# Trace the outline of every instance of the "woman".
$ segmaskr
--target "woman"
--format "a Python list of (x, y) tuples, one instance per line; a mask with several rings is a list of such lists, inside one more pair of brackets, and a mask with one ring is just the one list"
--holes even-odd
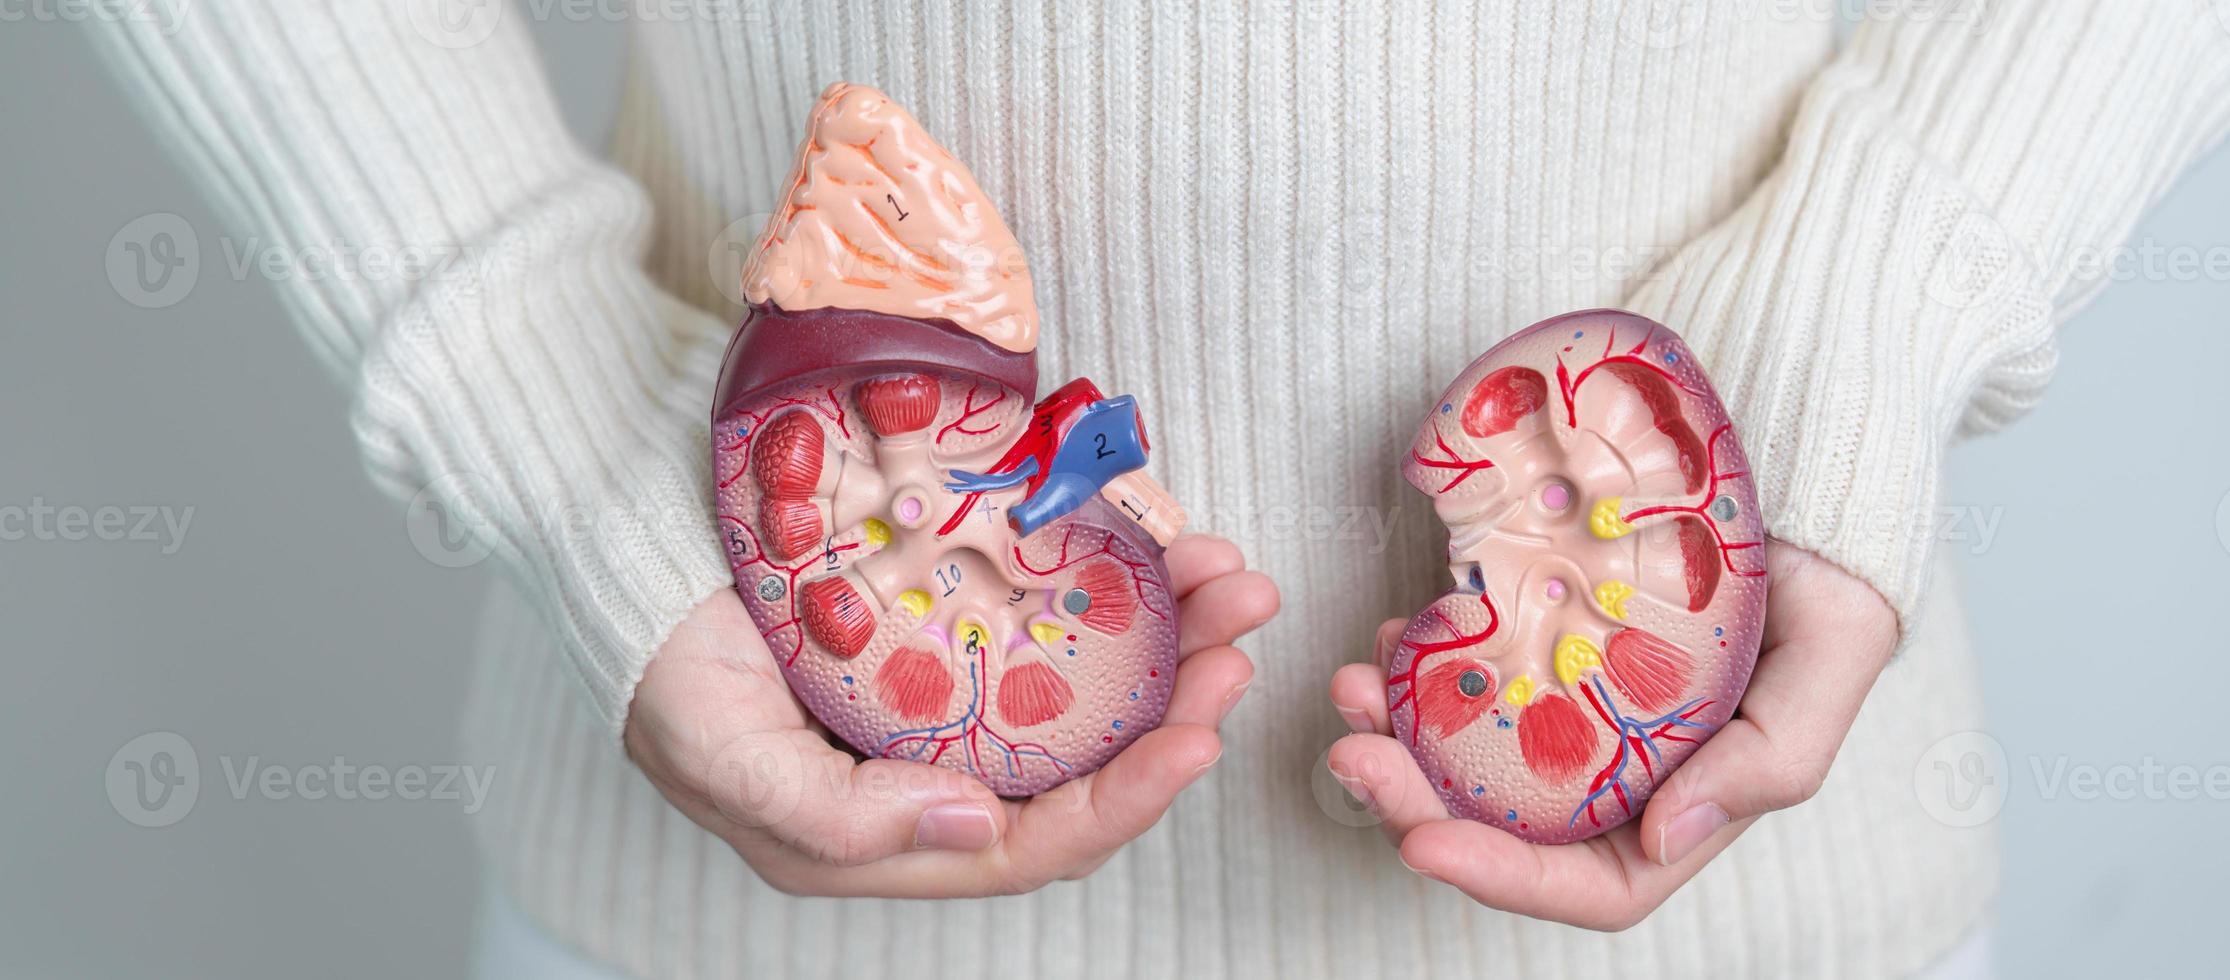
[[(709, 3), (642, 13), (611, 164), (581, 148), (560, 122), (521, 22), (547, 5), (239, 2), (198, 4), (176, 24), (122, 20), (102, 29), (102, 46), (234, 221), (290, 246), (463, 246), (473, 260), (425, 281), (339, 277), (282, 284), (303, 330), (353, 391), (364, 456), (382, 484), (479, 515), (518, 590), (489, 610), (467, 738), (507, 775), (479, 828), (496, 878), (496, 969), (520, 970), (537, 942), (569, 961), (656, 975), (834, 972), (1593, 975), (1630, 964), (1667, 975), (1908, 974), (1939, 962), (1982, 926), (1996, 875), (1990, 835), (1933, 821), (1912, 796), (1912, 768), (1927, 745), (1981, 721), (1956, 589), (1929, 555), (1938, 468), (1951, 435), (2001, 426), (2035, 402), (2053, 364), (2052, 331), (2100, 282), (2075, 278), (2071, 257), (2114, 245), (2182, 167), (2222, 136), (2230, 92), (2230, 33), (2201, 4), (1926, 4), (1874, 12), (1839, 52), (1831, 16), (1800, 5), (1448, 0), (1414, 5)], [(1090, 780), (1023, 807), (997, 802), (968, 780), (854, 765), (811, 732), (735, 602), (709, 520), (705, 409), (721, 349), (739, 315), (729, 243), (747, 242), (773, 203), (815, 91), (839, 78), (884, 88), (971, 166), (1034, 258), (1051, 377), (1085, 374), (1139, 396), (1160, 421), (1156, 469), (1205, 524), (1245, 546), (1196, 537), (1173, 551), (1192, 653), (1170, 724)], [(1729, 399), (1776, 535), (1767, 648), (1740, 722), (1707, 746), (1627, 829), (1590, 844), (1543, 850), (1438, 814), (1385, 729), (1381, 674), (1365, 663), (1324, 686), (1378, 624), (1438, 591), (1435, 528), (1391, 466), (1413, 420), (1446, 377), (1506, 332), (1550, 314), (1623, 305), (1680, 329)], [(1257, 633), (1254, 661), (1230, 646), (1277, 609), (1287, 612)], [(936, 903), (797, 895), (1004, 897)]]

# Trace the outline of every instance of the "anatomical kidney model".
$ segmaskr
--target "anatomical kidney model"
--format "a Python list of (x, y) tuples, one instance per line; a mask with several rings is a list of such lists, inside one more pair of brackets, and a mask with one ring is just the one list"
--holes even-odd
[(1031, 795), (1093, 770), (1161, 720), (1175, 679), (1177, 620), (1162, 549), (1185, 521), (1181, 509), (1142, 472), (1148, 448), (1137, 404), (1076, 379), (1035, 404), (1037, 313), (1019, 245), (967, 170), (881, 91), (838, 83), (822, 94), (780, 206), (755, 245), (743, 275), (750, 312), (726, 354), (712, 416), (718, 517), (739, 592), (798, 698), (834, 733), (865, 754), (935, 764), (971, 773), (1005, 796)]
[(1501, 827), (1532, 842), (1557, 843), (1588, 838), (1635, 816), (1658, 785), (1732, 715), (1757, 658), (1766, 590), (1761, 517), (1745, 457), (1724, 408), (1688, 349), (1672, 331), (1633, 313), (1597, 309), (1543, 320), (1497, 345), (1466, 368), (1429, 411), (1402, 468), (1406, 480), (1429, 495), (1450, 534), (1449, 561), (1457, 586), (1411, 619), (1390, 664), (1388, 695), (1394, 729), (1452, 812)]

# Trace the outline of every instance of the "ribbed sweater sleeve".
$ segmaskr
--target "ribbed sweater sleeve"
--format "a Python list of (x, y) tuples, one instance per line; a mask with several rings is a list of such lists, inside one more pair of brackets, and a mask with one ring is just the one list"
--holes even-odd
[(1999, 427), (2034, 406), (2056, 363), (2055, 329), (2100, 287), (2137, 218), (2230, 123), (2230, 26), (2206, 3), (2057, 0), (2022, 4), (1922, 4), (1865, 24), (1808, 90), (1776, 171), (1729, 217), (1677, 252), (1629, 298), (1629, 306), (1681, 329), (1710, 369), (1741, 428), (1772, 534), (1839, 563), (1876, 587), (1911, 626), (1937, 530), (1939, 469), (1945, 448), (1956, 436)]
[[(365, 256), (361, 268), (280, 278), (276, 286), (319, 357), (354, 391), (353, 429), (376, 482), (397, 496), (432, 501), (471, 525), (501, 566), (538, 602), (606, 722), (617, 730), (648, 656), (690, 608), (730, 579), (709, 521), (706, 401), (727, 325), (656, 290), (639, 270), (649, 208), (637, 186), (584, 151), (564, 128), (519, 17), (499, 18), (491, 35), (410, 15), (430, 5), (340, 0), (230, 0), (194, 4), (176, 19), (93, 18), (94, 42), (217, 206), (230, 231), (297, 255)], [(398, 273), (370, 256), (439, 259), (428, 274)]]

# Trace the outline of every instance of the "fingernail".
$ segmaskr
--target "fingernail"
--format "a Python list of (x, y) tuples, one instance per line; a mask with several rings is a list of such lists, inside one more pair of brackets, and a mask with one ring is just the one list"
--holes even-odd
[(987, 807), (977, 804), (941, 804), (924, 811), (916, 825), (915, 848), (974, 851), (988, 847), (996, 842), (998, 834), (996, 822)]
[(1217, 754), (1207, 761), (1194, 769), (1191, 775), (1195, 778), (1213, 768), (1223, 755), (1223, 750), (1219, 747)]
[(1678, 863), (1730, 822), (1729, 815), (1719, 806), (1713, 803), (1705, 803), (1690, 808), (1669, 821), (1660, 831), (1659, 859), (1661, 864), (1670, 866)]
[(1230, 691), (1224, 698), (1219, 711), (1219, 724), (1227, 717), (1243, 697), (1252, 681), (1242, 684)]
[(1366, 810), (1375, 811), (1376, 807), (1375, 800), (1367, 785), (1360, 779), (1341, 772), (1334, 768), (1330, 770), (1337, 783)]
[(1405, 868), (1415, 874), (1436, 882), (1446, 883), (1446, 880), (1430, 869), (1422, 868), (1409, 864), (1405, 858), (1401, 859)]
[(1353, 733), (1370, 733), (1376, 730), (1370, 715), (1366, 710), (1339, 706), (1338, 711)]

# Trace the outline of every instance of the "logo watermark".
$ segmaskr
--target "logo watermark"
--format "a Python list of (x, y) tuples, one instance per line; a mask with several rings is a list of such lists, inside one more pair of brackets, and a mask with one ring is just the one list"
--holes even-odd
[(1768, 514), (1767, 534), (1779, 540), (1815, 541), (1854, 529), (1876, 538), (1958, 548), (1973, 556), (1990, 551), (2003, 528), (2006, 512), (2002, 505), (1946, 504), (1941, 506), (1858, 508), (1829, 507), (1818, 510), (1786, 505)]
[(191, 224), (172, 212), (144, 215), (122, 226), (112, 237), (106, 249), (105, 268), (116, 295), (139, 307), (153, 309), (171, 306), (188, 296), (198, 280), (200, 265), (199, 239)]
[[(1312, 797), (1324, 815), (1342, 826), (1358, 828), (1376, 826), (1383, 822), (1381, 812), (1397, 808), (1398, 801), (1376, 799), (1367, 787), (1373, 785), (1399, 787), (1410, 785), (1407, 781), (1392, 777), (1398, 775), (1369, 769), (1334, 772), (1330, 759), (1336, 744), (1319, 754), (1309, 774), (1309, 784)], [(1362, 755), (1355, 759), (1343, 762), (1343, 766), (1378, 766), (1377, 756)]]
[(499, 0), (407, 0), (407, 19), (418, 36), (441, 48), (460, 49), (476, 46), (490, 39), (500, 26), (506, 4)]
[[(1618, 23), (1618, 36), (1627, 42), (1654, 49), (1668, 49), (1682, 46), (1694, 40), (1701, 34), (1710, 11), (1703, 0), (1644, 0), (1627, 6)], [(1745, 9), (1755, 10), (1760, 4), (1744, 4)], [(1778, 4), (1773, 6), (1794, 8), (1802, 5)]]
[(2067, 754), (2028, 754), (2017, 768), (2010, 760), (2001, 742), (1985, 732), (1969, 731), (1946, 736), (1929, 746), (1915, 762), (1911, 780), (1916, 799), (1931, 817), (1952, 827), (1975, 827), (1997, 818), (2022, 775), (2027, 777), (2026, 789), (2037, 801), (2106, 804), (2130, 802), (2205, 803), (2230, 802), (2230, 764), (2166, 761), (2147, 753), (2131, 763), (2079, 760)]
[(1993, 820), (2004, 807), (2010, 787), (2006, 754), (1997, 740), (1982, 732), (1970, 731), (1947, 736), (1930, 746), (1915, 764), (1911, 780), (1916, 800), (1933, 819), (1952, 827), (1975, 827)]
[(2077, 282), (2230, 283), (2230, 243), (2166, 242), (2150, 237), (2107, 245), (2077, 244), (2055, 257), (2013, 235), (1992, 215), (1961, 202), (1947, 202), (1949, 227), (1938, 250), (1908, 252), (1907, 264), (1930, 301), (1953, 310), (1969, 310), (2028, 299), (2045, 270), (2056, 269)]
[(476, 472), (458, 471), (439, 476), (416, 491), (404, 507), (404, 530), (414, 549), (429, 562), (446, 569), (475, 566), (491, 556), (505, 537), (560, 543), (599, 541), (609, 537), (657, 534), (673, 539), (717, 540), (712, 512), (691, 499), (658, 505), (643, 501), (597, 504), (523, 502), (506, 495), (495, 480)]
[(409, 0), (408, 17), (414, 31), (434, 46), (453, 49), (469, 48), (490, 40), (501, 26), (506, 8), (532, 22), (675, 23), (697, 22), (739, 25), (748, 30), (770, 31), (776, 24), (772, 5), (761, 0), (529, 0), (506, 3), (499, 0)]
[(405, 532), (415, 551), (428, 561), (442, 568), (464, 568), (479, 564), (493, 553), (493, 544), (500, 530), (498, 519), (507, 510), (492, 484), (474, 472), (445, 474), (422, 487), (406, 504), (404, 515)]
[(175, 824), (190, 813), (198, 799), (200, 776), (198, 757), (190, 742), (173, 732), (149, 732), (127, 742), (114, 753), (106, 770), (106, 788), (113, 809), (127, 821), (140, 827), (157, 828)]
[[(356, 763), (338, 754), (328, 761), (297, 765), (271, 764), (257, 754), (239, 758), (229, 754), (217, 757), (225, 791), (234, 801), (455, 802), (466, 815), (478, 813), (488, 800), (495, 776), (494, 766), (447, 763), (389, 765)], [(201, 797), (203, 771), (197, 751), (186, 738), (175, 732), (159, 731), (143, 734), (122, 745), (107, 764), (106, 785), (110, 801), (117, 814), (136, 826), (155, 828), (176, 824), (192, 813)]]
[(175, 507), (164, 505), (106, 505), (94, 507), (50, 504), (44, 497), (34, 496), (28, 504), (0, 504), (0, 541), (68, 541), (141, 542), (157, 544), (163, 556), (175, 554), (183, 545), (197, 509), (193, 506)]
[(2230, 492), (2226, 492), (2218, 502), (2215, 513), (2215, 525), (2219, 543), (2226, 552), (2230, 552)]
[(122, 22), (151, 23), (163, 36), (175, 36), (181, 28), (193, 0), (0, 0), (0, 24)]
[(124, 225), (112, 236), (105, 251), (104, 266), (113, 290), (123, 300), (146, 309), (168, 308), (188, 298), (207, 271), (217, 271), (237, 282), (260, 278), (269, 281), (420, 282), (453, 280), (475, 273), (486, 248), (449, 242), (359, 244), (343, 241), (290, 246), (252, 236), (244, 238), (220, 237), (213, 268), (196, 228), (180, 215), (165, 212), (144, 215)]
[(747, 305), (749, 301), (744, 292), (743, 275), (760, 235), (774, 215), (770, 212), (758, 212), (743, 216), (727, 224), (707, 248), (707, 267), (711, 280), (724, 298), (737, 305)]
[(1403, 520), (1404, 509), (1398, 506), (1299, 504), (1226, 504), (1188, 509), (1188, 527), (1243, 543), (1280, 541), (1337, 542), (1360, 546), (1357, 550), (1373, 555), (1387, 553)]

